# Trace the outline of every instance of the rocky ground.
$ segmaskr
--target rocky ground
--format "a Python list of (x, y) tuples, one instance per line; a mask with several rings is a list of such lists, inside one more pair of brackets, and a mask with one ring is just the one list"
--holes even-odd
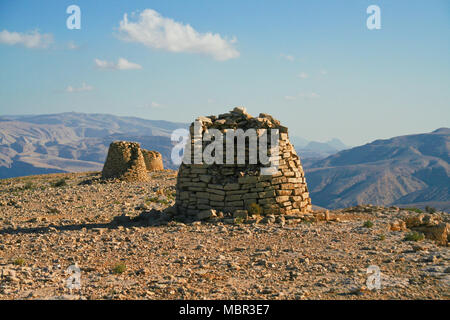
[[(265, 219), (261, 221), (259, 217), (246, 221), (231, 218), (206, 220), (201, 222), (172, 221), (169, 213), (159, 213), (174, 202), (175, 171), (152, 173), (152, 182), (145, 183), (101, 182), (98, 173), (66, 174), (46, 175), (0, 180), (0, 299), (448, 299), (450, 279), (450, 251), (441, 234), (433, 239), (421, 239), (421, 233), (411, 233), (411, 228), (423, 231), (427, 224), (448, 223), (448, 213), (437, 213), (418, 217), (416, 212), (394, 208), (363, 206), (328, 212), (318, 212), (301, 219)], [(366, 269), (372, 265), (378, 267), (381, 273), (381, 289), (371, 291), (366, 282), (369, 276)], [(66, 269), (77, 263), (81, 274), (81, 289), (69, 289), (66, 282), (70, 275)]]

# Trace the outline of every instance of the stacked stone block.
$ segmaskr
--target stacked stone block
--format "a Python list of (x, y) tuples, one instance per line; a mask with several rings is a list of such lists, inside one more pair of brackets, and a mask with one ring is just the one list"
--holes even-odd
[[(260, 163), (254, 164), (249, 164), (248, 159), (249, 148), (246, 144), (246, 164), (225, 164), (226, 150), (224, 143), (224, 164), (194, 164), (194, 156), (192, 151), (191, 160), (191, 164), (181, 163), (177, 180), (177, 193), (176, 204), (178, 212), (187, 216), (195, 217), (199, 211), (211, 209), (233, 214), (239, 210), (247, 210), (252, 203), (259, 204), (263, 214), (299, 215), (311, 211), (311, 203), (305, 177), (300, 160), (288, 137), (288, 131), (286, 127), (281, 126), (280, 122), (269, 115), (261, 113), (258, 117), (252, 117), (242, 108), (236, 108), (232, 111), (218, 116), (201, 117), (196, 119), (202, 123), (204, 132), (211, 128), (220, 129), (223, 133), (227, 130), (244, 129), (279, 129), (279, 140), (278, 169), (273, 175), (261, 175), (261, 169), (267, 166)], [(194, 145), (193, 122), (191, 128), (191, 138), (186, 147), (190, 146), (192, 150)], [(203, 142), (203, 149), (209, 143)], [(234, 154), (236, 161), (236, 150)]]
[(122, 141), (111, 142), (102, 173), (102, 179), (117, 179), (125, 181), (139, 181), (144, 182), (149, 181), (149, 177), (143, 155), (139, 143)]
[(148, 172), (159, 171), (164, 170), (162, 155), (159, 152), (142, 149), (141, 149), (144, 159), (146, 167)]

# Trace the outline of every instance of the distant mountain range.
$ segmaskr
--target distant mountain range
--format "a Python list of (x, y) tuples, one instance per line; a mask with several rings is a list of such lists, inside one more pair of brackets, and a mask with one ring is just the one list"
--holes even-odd
[[(369, 203), (382, 205), (423, 206), (428, 205), (443, 209), (450, 210), (449, 180), (450, 128), (442, 128), (431, 133), (403, 136), (385, 140), (377, 140), (371, 143), (350, 149), (338, 139), (322, 142), (308, 141), (299, 137), (290, 138), (301, 158), (304, 166), (313, 204), (331, 209)], [(0, 116), (0, 178), (4, 178), (37, 174), (64, 172), (98, 171), (102, 169), (109, 144), (116, 140), (123, 140), (140, 142), (143, 148), (158, 151), (162, 153), (166, 168), (177, 169), (170, 161), (172, 146), (170, 135), (173, 130), (180, 128), (188, 128), (188, 124), (100, 114), (63, 113), (47, 115)]]
[(317, 160), (325, 158), (338, 152), (342, 150), (348, 149), (351, 147), (344, 144), (343, 142), (336, 138), (334, 138), (326, 142), (309, 141), (300, 137), (295, 136), (290, 138), (291, 141), (296, 149), (297, 153), (301, 155), (302, 159)]
[[(179, 128), (188, 128), (189, 124), (164, 121), (148, 120), (132, 117), (122, 117), (105, 114), (87, 114), (70, 112), (66, 113), (42, 115), (0, 116), (0, 178), (4, 178), (37, 174), (65, 172), (98, 171), (102, 168), (110, 142), (117, 140), (136, 141), (144, 148), (158, 151), (162, 153), (166, 168), (177, 169), (170, 161), (172, 145), (170, 138), (172, 131)], [(306, 149), (300, 149), (302, 153), (313, 158), (323, 158), (338, 151), (326, 143), (309, 142), (303, 139)]]
[(322, 207), (333, 208), (346, 207), (363, 203), (368, 204), (410, 206), (417, 206), (421, 207), (428, 205), (447, 210), (450, 210), (450, 164), (450, 128), (442, 128), (430, 133), (402, 136), (384, 140), (377, 140), (371, 143), (340, 152), (324, 159), (305, 164), (306, 177), (314, 204)]
[(148, 120), (131, 117), (123, 117), (101, 114), (61, 113), (62, 114), (15, 116), (0, 116), (0, 178), (4, 178), (36, 174), (66, 172), (89, 171), (93, 170), (98, 171), (102, 169), (109, 145), (114, 140), (126, 140), (140, 142), (142, 147), (161, 152), (167, 168), (175, 168), (169, 161), (172, 146), (170, 139), (171, 132), (178, 128), (187, 128), (188, 124), (163, 121)]

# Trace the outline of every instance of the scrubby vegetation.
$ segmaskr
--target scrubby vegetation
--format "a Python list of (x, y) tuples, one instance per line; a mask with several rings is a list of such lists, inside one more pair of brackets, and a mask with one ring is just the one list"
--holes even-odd
[(424, 234), (419, 232), (414, 231), (409, 233), (405, 235), (405, 241), (420, 241), (424, 240), (425, 237)]
[(262, 208), (256, 203), (251, 203), (248, 207), (248, 213), (251, 215), (261, 215), (262, 211)]
[(120, 264), (117, 264), (113, 267), (112, 272), (115, 274), (121, 274), (125, 272), (126, 270), (127, 269), (125, 264), (122, 263), (118, 263)]
[(55, 187), (60, 187), (67, 186), (67, 182), (66, 179), (62, 178), (62, 179), (55, 181), (57, 182), (52, 183), (52, 186)]
[(366, 228), (372, 228), (374, 225), (372, 221), (368, 220), (364, 222), (363, 226)]
[(410, 207), (412, 208), (405, 208), (405, 210), (406, 210), (418, 213), (423, 213), (423, 210), (420, 209), (415, 207)]

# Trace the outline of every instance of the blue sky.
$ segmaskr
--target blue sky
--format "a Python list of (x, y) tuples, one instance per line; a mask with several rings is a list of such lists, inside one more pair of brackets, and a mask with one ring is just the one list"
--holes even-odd
[[(0, 114), (33, 114), (68, 112), (106, 113), (190, 123), (197, 116), (223, 113), (235, 106), (245, 106), (251, 114), (270, 113), (290, 127), (290, 134), (321, 142), (336, 136), (349, 145), (358, 145), (377, 139), (412, 133), (426, 132), (449, 125), (450, 113), (450, 2), (444, 1), (350, 1), (199, 1), (25, 1), (1, 0), (0, 8)], [(151, 20), (139, 21), (146, 9), (154, 10), (169, 29), (155, 37), (153, 33), (161, 30), (149, 28)], [(74, 3), (81, 8), (81, 30), (68, 30), (66, 8)], [(381, 8), (381, 30), (368, 30), (366, 8), (373, 3)], [(186, 24), (195, 29), (197, 39), (185, 39), (185, 35), (176, 33), (177, 28), (186, 29)], [(125, 13), (129, 16), (125, 27), (119, 27)], [(208, 32), (216, 35), (212, 40)]]

